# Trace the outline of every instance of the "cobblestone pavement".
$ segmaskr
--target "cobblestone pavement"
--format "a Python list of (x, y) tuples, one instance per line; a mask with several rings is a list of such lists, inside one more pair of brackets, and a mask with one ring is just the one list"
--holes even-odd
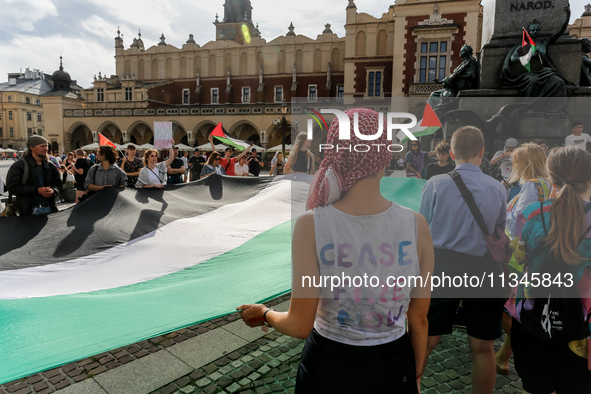
[[(288, 337), (273, 331), (246, 345), (159, 388), (152, 394), (252, 393), (293, 392), (298, 364), (304, 341)], [(237, 313), (228, 315), (91, 357), (5, 384), (0, 386), (0, 394), (48, 394), (129, 363), (225, 325), (240, 318)], [(454, 328), (454, 332), (443, 337), (441, 342), (431, 356), (422, 383), (422, 394), (453, 393), (471, 393), (470, 380), (471, 359), (464, 328)], [(494, 393), (521, 393), (521, 383), (511, 362), (511, 373), (507, 376), (497, 375), (496, 384)], [(264, 303), (270, 307), (289, 300), (289, 294)], [(496, 341), (496, 350), (500, 348), (502, 341)]]

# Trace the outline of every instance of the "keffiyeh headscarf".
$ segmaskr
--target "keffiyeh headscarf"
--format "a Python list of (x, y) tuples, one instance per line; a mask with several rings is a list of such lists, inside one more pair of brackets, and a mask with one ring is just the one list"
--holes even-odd
[[(361, 108), (346, 110), (345, 114), (349, 117), (351, 134), (350, 140), (339, 140), (339, 125), (338, 118), (334, 119), (328, 132), (327, 143), (335, 148), (325, 151), (325, 157), (313, 179), (307, 200), (306, 209), (311, 209), (332, 204), (340, 199), (342, 192), (350, 190), (358, 180), (368, 176), (387, 166), (392, 159), (393, 155), (387, 148), (390, 144), (387, 138), (387, 128), (384, 120), (382, 135), (378, 139), (371, 141), (363, 141), (354, 134), (354, 113), (358, 113), (359, 132), (364, 135), (375, 135), (379, 126), (379, 114), (372, 110)], [(372, 148), (367, 152), (355, 152), (354, 147), (360, 144), (368, 145)]]

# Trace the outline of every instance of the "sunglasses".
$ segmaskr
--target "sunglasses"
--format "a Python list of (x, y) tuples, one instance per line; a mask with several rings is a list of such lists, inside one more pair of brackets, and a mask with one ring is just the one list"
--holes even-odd
[(414, 147), (418, 147), (418, 144), (412, 144), (409, 146)]
[(153, 154), (148, 157), (156, 157), (157, 159), (158, 156)]

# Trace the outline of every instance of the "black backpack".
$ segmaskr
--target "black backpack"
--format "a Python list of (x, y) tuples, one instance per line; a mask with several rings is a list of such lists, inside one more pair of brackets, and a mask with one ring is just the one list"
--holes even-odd
[[(534, 280), (532, 274), (539, 273), (540, 286), (527, 288), (527, 299), (516, 299), (516, 307), (522, 325), (534, 338), (547, 343), (567, 343), (589, 337), (591, 333), (589, 326), (591, 314), (585, 315), (577, 288), (577, 284), (574, 280), (577, 266), (570, 265), (563, 261), (556, 260), (553, 253), (547, 251), (544, 243), (540, 242), (538, 246), (530, 255), (525, 265), (524, 274), (528, 275), (527, 279), (532, 284)], [(540, 272), (531, 272), (531, 262), (535, 257), (541, 253), (542, 249), (546, 250), (547, 256)], [(548, 232), (544, 221), (542, 208), (541, 219), (546, 237)], [(591, 269), (586, 269), (582, 277), (591, 277)], [(543, 274), (549, 274), (550, 281), (542, 281)], [(591, 225), (582, 236), (581, 243), (585, 238), (586, 234), (591, 230)]]

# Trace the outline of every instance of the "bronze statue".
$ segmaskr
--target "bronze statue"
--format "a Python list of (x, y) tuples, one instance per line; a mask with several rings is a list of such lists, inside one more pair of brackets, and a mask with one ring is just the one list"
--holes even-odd
[(443, 88), (432, 93), (428, 101), (433, 108), (442, 105), (443, 102), (451, 102), (451, 100), (444, 100), (447, 98), (452, 98), (457, 96), (460, 91), (465, 90), (478, 88), (479, 76), (479, 64), (473, 56), (473, 51), (472, 47), (466, 44), (461, 48), (460, 55), (463, 61), (454, 71), (452, 74), (441, 81)]
[(587, 53), (591, 52), (591, 40), (588, 38), (582, 38), (582, 64), (581, 75), (580, 86), (591, 86), (591, 60), (588, 56)]
[(522, 45), (517, 45), (511, 49), (505, 60), (501, 73), (501, 77), (502, 87), (508, 89), (516, 89), (520, 91), (524, 97), (567, 97), (568, 93), (567, 86), (571, 84), (564, 80), (558, 73), (554, 64), (548, 54), (548, 47), (556, 42), (559, 37), (564, 33), (568, 25), (571, 13), (569, 5), (562, 7), (566, 14), (564, 21), (560, 29), (548, 38), (540, 38), (541, 26), (539, 22), (535, 20), (529, 24), (528, 33), (536, 45), (536, 49), (531, 58), (529, 71), (521, 62), (518, 52)]

